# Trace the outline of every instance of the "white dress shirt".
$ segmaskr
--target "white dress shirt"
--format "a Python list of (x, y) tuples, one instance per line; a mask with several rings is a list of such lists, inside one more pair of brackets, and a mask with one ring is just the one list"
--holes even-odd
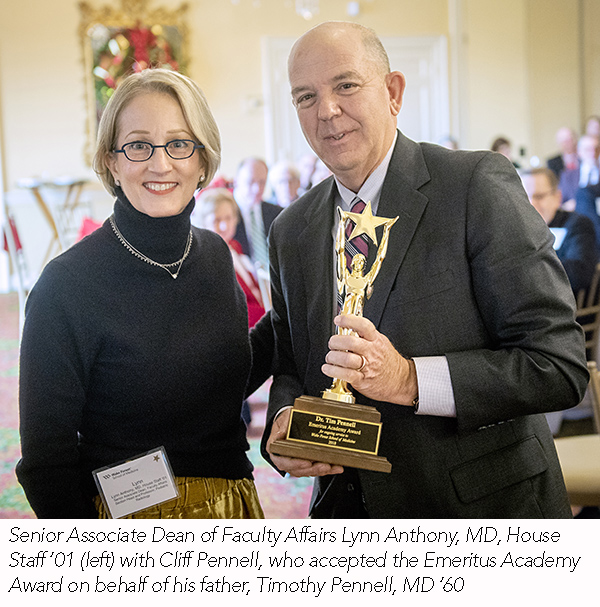
[(579, 187), (582, 188), (598, 184), (600, 178), (600, 174), (598, 165), (591, 165), (586, 163), (581, 165), (580, 170), (580, 176)]

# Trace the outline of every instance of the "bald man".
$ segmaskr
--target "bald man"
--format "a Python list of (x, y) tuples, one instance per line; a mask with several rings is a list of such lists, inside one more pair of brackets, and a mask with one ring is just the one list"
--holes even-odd
[[(316, 478), (311, 509), (312, 518), (571, 517), (570, 509), (552, 438), (542, 413), (576, 405), (584, 394), (588, 378), (581, 330), (574, 321), (574, 297), (543, 220), (529, 203), (514, 167), (501, 154), (447, 150), (441, 146), (411, 141), (395, 128), (405, 89), (404, 75), (391, 69), (384, 49), (374, 32), (355, 23), (326, 22), (308, 31), (293, 45), (288, 64), (292, 98), (304, 134), (312, 149), (333, 173), (283, 212), (271, 225), (270, 252), (276, 360), (262, 453), (282, 472)], [(285, 436), (290, 406), (299, 395), (320, 396), (335, 376), (350, 383), (359, 403), (378, 408), (383, 424), (379, 453), (392, 463), (390, 474), (273, 455), (271, 441)], [(334, 237), (338, 206), (348, 212), (357, 195), (381, 217), (399, 218), (391, 230), (386, 257), (364, 307), (364, 317), (335, 315)], [(334, 326), (352, 329), (358, 336), (334, 334)], [(368, 268), (378, 247), (370, 246)]]
[(234, 238), (240, 245), (243, 253), (249, 256), (257, 267), (267, 271), (269, 266), (267, 241), (270, 227), (274, 219), (282, 211), (281, 207), (263, 200), (263, 196), (267, 182), (268, 174), (268, 167), (262, 159), (250, 157), (241, 161), (235, 174), (233, 195), (240, 209), (241, 216)]

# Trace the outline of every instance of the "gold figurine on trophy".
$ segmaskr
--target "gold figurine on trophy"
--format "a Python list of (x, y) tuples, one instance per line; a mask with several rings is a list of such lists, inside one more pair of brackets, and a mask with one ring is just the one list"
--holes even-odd
[[(322, 393), (322, 397), (302, 396), (296, 399), (292, 408), (286, 438), (272, 442), (271, 449), (274, 454), (390, 473), (391, 465), (387, 459), (377, 455), (381, 431), (381, 415), (376, 408), (355, 403), (355, 398), (344, 380), (335, 379), (331, 387)], [(340, 220), (336, 238), (337, 272), (337, 288), (343, 299), (341, 314), (363, 315), (365, 299), (371, 296), (374, 282), (386, 256), (391, 228), (398, 218), (382, 218), (372, 215), (370, 201), (361, 213), (344, 212), (338, 207)], [(365, 275), (366, 257), (359, 253), (352, 257), (350, 270), (347, 266), (346, 255), (346, 220), (351, 220), (356, 224), (349, 239), (365, 234), (377, 245), (376, 227), (383, 226), (383, 235), (370, 270)], [(353, 333), (347, 329), (340, 329), (345, 334)]]
[[(390, 230), (398, 218), (380, 218), (372, 215), (370, 202), (368, 202), (362, 213), (353, 213), (343, 211), (338, 207), (340, 217), (336, 240), (337, 270), (337, 283), (338, 291), (343, 297), (343, 303), (340, 314), (351, 314), (357, 316), (363, 316), (365, 296), (370, 299), (374, 281), (386, 256)], [(377, 246), (376, 226), (384, 225), (384, 231), (375, 259), (370, 270), (364, 274), (367, 259), (360, 252), (352, 257), (351, 270), (348, 270), (345, 251), (346, 239), (345, 225), (348, 218), (354, 222), (355, 226), (350, 236), (350, 240), (365, 233)], [(347, 389), (345, 380), (335, 379), (331, 387), (323, 392), (323, 398), (351, 403), (356, 402), (352, 392)], [(341, 334), (352, 334), (351, 329), (340, 329)]]

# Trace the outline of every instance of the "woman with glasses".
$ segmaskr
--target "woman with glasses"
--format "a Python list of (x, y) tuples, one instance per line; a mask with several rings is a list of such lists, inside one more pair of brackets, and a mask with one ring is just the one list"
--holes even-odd
[(131, 514), (139, 518), (259, 518), (263, 516), (254, 484), (245, 431), (240, 413), (250, 369), (247, 311), (244, 296), (238, 285), (227, 245), (217, 234), (190, 226), (195, 191), (213, 178), (220, 161), (220, 136), (204, 95), (193, 81), (175, 72), (158, 68), (133, 75), (122, 81), (102, 116), (93, 167), (108, 191), (115, 196), (114, 212), (102, 227), (49, 263), (29, 296), (22, 342), (20, 382), (22, 457), (16, 473), (38, 518), (110, 517), (95, 485), (93, 472), (163, 447), (180, 497)]

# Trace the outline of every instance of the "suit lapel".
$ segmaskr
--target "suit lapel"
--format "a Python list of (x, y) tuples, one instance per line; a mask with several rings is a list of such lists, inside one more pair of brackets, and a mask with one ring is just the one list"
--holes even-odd
[(417, 190), (429, 180), (430, 176), (421, 151), (420, 145), (398, 133), (398, 137), (381, 193), (377, 215), (392, 218), (398, 216), (399, 218), (391, 229), (387, 254), (380, 271), (374, 282), (372, 297), (365, 302), (365, 315), (378, 327), (390, 292), (428, 201), (427, 197)]
[(240, 245), (244, 254), (250, 257), (252, 256), (252, 251), (247, 237), (245, 224), (240, 212), (240, 217), (239, 221), (234, 238)]
[(305, 213), (306, 226), (298, 235), (298, 250), (306, 253), (298, 261), (301, 265), (306, 289), (308, 330), (312, 349), (317, 345), (317, 351), (327, 347), (327, 343), (332, 332), (333, 322), (333, 262), (332, 258), (333, 248), (332, 234), (333, 224), (333, 203), (335, 190), (333, 177), (322, 195), (317, 196)]

